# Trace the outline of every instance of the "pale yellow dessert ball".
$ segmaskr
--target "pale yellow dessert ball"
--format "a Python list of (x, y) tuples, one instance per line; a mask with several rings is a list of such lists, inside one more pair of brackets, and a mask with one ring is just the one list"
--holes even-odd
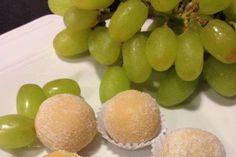
[(96, 134), (96, 123), (95, 114), (92, 108), (85, 102), (83, 98), (76, 96), (68, 94), (60, 94), (49, 98), (42, 103), (38, 112), (36, 116), (35, 123), (36, 132), (39, 139), (45, 146), (52, 150), (65, 150), (71, 152), (77, 152), (87, 145), (92, 141)]
[(149, 141), (156, 137), (160, 131), (161, 127), (160, 122), (160, 112), (159, 107), (155, 99), (150, 96), (149, 94), (142, 92), (134, 90), (128, 90), (123, 92), (122, 92), (115, 96), (111, 99), (107, 101), (104, 105), (108, 105), (104, 108), (103, 115), (103, 122), (106, 130), (109, 135), (113, 139), (117, 142), (125, 144), (129, 143), (134, 145), (134, 143), (138, 144)]
[(49, 154), (45, 156), (42, 157), (83, 157), (78, 155), (75, 153), (71, 153), (66, 151), (58, 150), (60, 151), (56, 151)]
[(214, 135), (208, 132), (199, 129), (189, 128), (182, 128), (184, 129), (180, 129), (176, 130), (169, 134), (164, 142), (161, 152), (161, 157), (226, 157), (224, 148), (219, 139)]

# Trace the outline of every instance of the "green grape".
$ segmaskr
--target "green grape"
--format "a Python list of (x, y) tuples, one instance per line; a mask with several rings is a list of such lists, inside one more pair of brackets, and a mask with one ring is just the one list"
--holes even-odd
[(33, 84), (24, 84), (19, 90), (17, 94), (17, 113), (28, 117), (34, 119), (42, 102), (47, 98), (42, 89), (42, 88), (37, 85)]
[(83, 10), (79, 9), (76, 7), (71, 7), (64, 15), (63, 20), (64, 18), (64, 22), (67, 27), (68, 28), (75, 31), (78, 31), (90, 28), (96, 25), (98, 21), (97, 17), (98, 19), (99, 12), (95, 10)]
[(53, 96), (57, 94), (61, 94), (66, 93), (75, 95), (79, 96), (80, 94), (80, 88), (77, 82), (71, 79), (56, 79), (58, 80), (54, 80), (47, 83), (43, 86), (43, 90), (45, 94), (46, 94), (48, 98), (49, 97)]
[(213, 57), (209, 57), (205, 63), (204, 66), (203, 74), (207, 81), (210, 85), (215, 91), (223, 96), (227, 97), (231, 97), (236, 96), (236, 63), (232, 64), (226, 64), (222, 63), (214, 58)]
[(229, 7), (224, 10), (224, 14), (226, 15), (227, 20), (236, 22), (236, 0), (232, 0), (232, 2), (229, 6)]
[(187, 31), (178, 37), (178, 46), (176, 58), (175, 63), (176, 72), (180, 78), (186, 81), (192, 81), (199, 77), (202, 71), (204, 59), (204, 50), (203, 46), (201, 42), (200, 36), (196, 33), (192, 31)]
[(90, 35), (88, 40), (88, 44), (89, 50), (91, 54), (95, 59), (97, 61), (101, 64), (108, 65), (110, 65), (114, 63), (118, 58), (120, 54), (121, 44), (118, 42), (112, 40), (112, 38), (111, 38), (107, 28), (105, 27), (97, 27), (96, 29), (92, 31)]
[(48, 0), (48, 5), (50, 10), (55, 14), (57, 14), (63, 16), (66, 11), (72, 6), (73, 6), (71, 0)]
[(223, 21), (216, 19), (215, 20), (211, 20), (201, 31), (201, 38), (205, 48), (207, 49), (207, 51), (217, 59), (224, 63), (228, 63), (227, 64), (236, 62), (236, 33), (233, 29), (233, 28)]
[(169, 28), (164, 26), (165, 27), (156, 28), (151, 34), (147, 41), (146, 48), (146, 52), (145, 50), (150, 66), (151, 64), (152, 68), (158, 71), (164, 71), (170, 68), (173, 64), (176, 56), (177, 42), (176, 36), (173, 31)]
[(34, 120), (33, 120), (22, 115), (8, 115), (0, 117), (0, 148), (11, 149), (13, 149), (25, 147), (32, 143), (36, 140), (36, 134), (34, 128)]
[(130, 82), (125, 73), (124, 69), (118, 66), (112, 66), (114, 67), (109, 67), (107, 71), (105, 73), (101, 81), (100, 87), (99, 90), (100, 98), (101, 102), (104, 102), (108, 100), (117, 94), (123, 91), (131, 89), (130, 88)]
[(178, 4), (180, 1), (181, 0), (150, 0), (152, 7), (156, 10), (160, 12), (168, 12), (175, 8)]
[(82, 9), (90, 10), (101, 9), (105, 8), (111, 5), (114, 1), (115, 0), (72, 0), (73, 4), (79, 8)]
[(200, 14), (211, 15), (216, 13), (225, 9), (231, 4), (232, 0), (197, 0), (199, 4), (199, 12)]
[(150, 76), (147, 81), (146, 81), (143, 83), (135, 84), (131, 84), (132, 88), (132, 89), (136, 89), (137, 90), (146, 92), (150, 94), (154, 97), (156, 97), (159, 86), (161, 81), (163, 81), (166, 77), (169, 71), (169, 70), (162, 72), (155, 71), (153, 70)]
[(132, 37), (135, 33), (139, 31), (144, 23), (148, 16), (148, 9), (146, 5), (142, 2), (139, 0), (127, 0), (129, 1), (122, 2), (117, 9), (111, 18), (109, 26), (109, 30), (111, 37), (115, 40), (120, 42), (125, 41)]
[(152, 69), (147, 60), (145, 53), (145, 49), (147, 38), (146, 36), (140, 33), (141, 34), (137, 34), (123, 44), (122, 50), (123, 58), (123, 66), (125, 71), (127, 75), (130, 80), (136, 83), (141, 83), (146, 81), (149, 77), (152, 71)]
[(55, 39), (54, 37), (53, 45), (58, 55), (64, 57), (69, 57), (73, 56), (86, 52), (87, 49), (88, 51), (88, 39), (90, 31), (89, 29), (75, 32), (68, 29), (64, 29), (56, 35)]
[(172, 69), (163, 81), (161, 81), (159, 89), (157, 93), (157, 99), (162, 106), (166, 107), (170, 107), (175, 106), (183, 102), (189, 97), (190, 97), (195, 90), (197, 86), (198, 82), (198, 79), (197, 79), (193, 81), (185, 81), (178, 77), (178, 76), (174, 69)]

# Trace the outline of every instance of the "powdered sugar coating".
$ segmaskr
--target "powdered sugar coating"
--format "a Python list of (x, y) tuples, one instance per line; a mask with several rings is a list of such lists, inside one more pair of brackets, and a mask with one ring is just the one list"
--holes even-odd
[(183, 129), (179, 129), (175, 131), (174, 131), (168, 135), (162, 147), (161, 152), (161, 157), (226, 157), (225, 151), (223, 146), (219, 140), (216, 136), (208, 132), (199, 129), (189, 128), (185, 128)]
[(42, 157), (82, 157), (80, 156), (75, 153), (71, 153), (61, 150), (57, 151), (56, 151), (49, 154), (45, 156)]
[(52, 150), (65, 150), (71, 152), (77, 152), (91, 142), (96, 134), (96, 123), (95, 114), (91, 107), (80, 97), (68, 94), (60, 94), (49, 98), (42, 103), (36, 117), (35, 122), (35, 126), (37, 135), (41, 142), (47, 147)]
[(160, 112), (159, 107), (155, 99), (152, 98), (149, 94), (141, 92), (134, 90), (129, 90), (120, 93), (104, 104), (108, 105), (103, 113), (103, 120), (106, 130), (111, 137), (117, 142), (125, 144), (126, 143), (131, 143), (129, 144), (135, 143), (137, 144), (149, 141), (155, 137), (159, 134), (161, 128), (160, 121)]

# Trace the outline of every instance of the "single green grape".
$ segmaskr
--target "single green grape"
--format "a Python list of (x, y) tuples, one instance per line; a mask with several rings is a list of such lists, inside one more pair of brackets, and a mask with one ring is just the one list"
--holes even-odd
[(176, 36), (173, 31), (169, 28), (165, 26), (157, 28), (152, 32), (147, 41), (146, 48), (146, 55), (149, 63), (152, 67), (154, 69), (158, 71), (164, 71), (170, 68), (173, 64), (176, 56), (177, 44), (177, 40)]
[(236, 0), (232, 0), (232, 2), (229, 6), (229, 7), (224, 10), (224, 15), (225, 13), (226, 17), (227, 20), (236, 22)]
[(232, 0), (197, 0), (197, 1), (199, 5), (199, 12), (200, 14), (211, 15), (221, 11), (225, 9), (231, 4)]
[(58, 33), (54, 39), (53, 44), (54, 48), (59, 56), (65, 57), (69, 57), (73, 56), (86, 52), (88, 49), (88, 39), (90, 31), (89, 29), (80, 31), (72, 31), (68, 29), (65, 29)]
[(168, 12), (175, 8), (178, 4), (180, 1), (181, 0), (150, 0), (152, 6), (156, 11), (163, 12)]
[(232, 64), (225, 64), (219, 61), (212, 57), (209, 57), (205, 63), (204, 66), (203, 74), (210, 86), (218, 93), (223, 96), (227, 97), (231, 97), (236, 96), (236, 63)]
[(148, 9), (146, 5), (140, 0), (127, 0), (129, 1), (121, 2), (119, 6), (111, 18), (109, 26), (109, 31), (112, 38), (117, 41), (122, 42), (127, 40), (132, 37), (135, 33), (139, 31), (144, 23), (148, 16)]
[(197, 86), (198, 82), (198, 79), (197, 79), (193, 81), (185, 81), (180, 78), (179, 77), (173, 68), (168, 74), (163, 81), (161, 81), (159, 89), (157, 93), (157, 99), (162, 106), (166, 107), (170, 107), (175, 106), (183, 102), (189, 97), (190, 97), (195, 90)]
[(0, 148), (11, 149), (13, 149), (25, 147), (32, 143), (36, 140), (36, 134), (34, 128), (34, 120), (33, 120), (22, 115), (8, 115), (0, 117)]
[(82, 9), (90, 10), (101, 9), (105, 8), (111, 5), (114, 1), (115, 0), (72, 0), (73, 4), (79, 8)]
[(233, 28), (223, 21), (216, 19), (215, 20), (211, 20), (201, 31), (201, 39), (205, 47), (209, 53), (217, 59), (224, 63), (230, 64), (231, 63), (236, 63), (236, 33), (233, 29)]
[(47, 96), (48, 97), (54, 96), (54, 95), (66, 93), (75, 95), (79, 96), (80, 94), (80, 88), (79, 84), (75, 81), (71, 79), (58, 79), (51, 81), (47, 83), (43, 86), (43, 90), (44, 92)]
[(130, 88), (130, 82), (123, 68), (118, 66), (111, 66), (113, 67), (109, 67), (107, 71), (105, 73), (101, 80), (99, 91), (100, 97), (101, 102), (104, 102), (108, 100), (117, 94), (123, 91), (131, 89)]
[(193, 31), (187, 31), (178, 37), (178, 46), (176, 58), (175, 63), (176, 72), (180, 78), (186, 81), (192, 81), (198, 78), (200, 75), (202, 71), (204, 59), (204, 49), (199, 35)]
[(19, 90), (17, 94), (17, 113), (33, 119), (34, 119), (42, 102), (47, 98), (42, 89), (42, 88), (35, 84), (24, 84)]
[(107, 28), (105, 27), (98, 27), (92, 31), (89, 37), (88, 41), (88, 45), (90, 53), (95, 59), (97, 61), (101, 64), (106, 65), (110, 65), (114, 63), (118, 58), (120, 54), (121, 48), (121, 44), (118, 42), (111, 39), (113, 38), (111, 38)]
[(97, 10), (85, 10), (79, 9), (76, 7), (71, 7), (71, 8), (67, 10), (63, 17), (64, 22), (67, 27), (68, 28), (75, 31), (80, 31), (86, 29), (88, 29), (96, 25), (98, 21), (98, 17), (99, 13)]
[(50, 10), (55, 14), (63, 16), (68, 9), (72, 6), (73, 6), (71, 0), (48, 0), (48, 5)]
[(128, 77), (132, 82), (137, 83), (141, 83), (146, 81), (149, 77), (152, 71), (152, 69), (147, 60), (145, 53), (145, 49), (147, 38), (146, 36), (140, 33), (141, 34), (137, 34), (123, 44), (122, 50), (123, 62), (123, 66), (126, 73)]

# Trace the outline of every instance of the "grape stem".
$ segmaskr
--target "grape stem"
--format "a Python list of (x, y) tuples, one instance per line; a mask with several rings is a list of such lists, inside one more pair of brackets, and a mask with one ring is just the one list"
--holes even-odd
[(208, 22), (208, 20), (200, 16), (199, 15), (198, 13), (199, 9), (199, 5), (197, 1), (195, 0), (183, 0), (178, 7), (175, 8), (173, 12), (174, 13), (176, 14), (184, 20), (184, 26), (186, 30), (189, 26), (189, 23), (192, 21), (197, 21), (201, 26), (205, 26)]
[(234, 29), (235, 31), (236, 29), (236, 23), (232, 21), (229, 21), (229, 23)]
[(196, 21), (199, 22), (200, 25), (203, 26), (208, 25), (206, 24), (210, 21), (206, 19), (199, 16), (198, 15), (197, 13), (193, 13), (191, 17), (191, 19)]
[(189, 28), (189, 24), (193, 21), (197, 21), (201, 26), (205, 26), (208, 22), (208, 19), (206, 19), (198, 14), (199, 9), (199, 5), (197, 1), (198, 0), (182, 0), (177, 7), (172, 10), (172, 12), (164, 13), (159, 12), (155, 11), (152, 7), (149, 7), (149, 18), (154, 18), (152, 17), (160, 16), (165, 17), (165, 20), (164, 25), (168, 25), (169, 20), (171, 19), (182, 20), (183, 22), (183, 31), (188, 30)]
[(113, 12), (109, 12), (105, 11), (107, 12), (101, 12), (99, 18), (98, 16), (98, 21), (101, 22), (103, 22), (111, 18), (113, 14)]

